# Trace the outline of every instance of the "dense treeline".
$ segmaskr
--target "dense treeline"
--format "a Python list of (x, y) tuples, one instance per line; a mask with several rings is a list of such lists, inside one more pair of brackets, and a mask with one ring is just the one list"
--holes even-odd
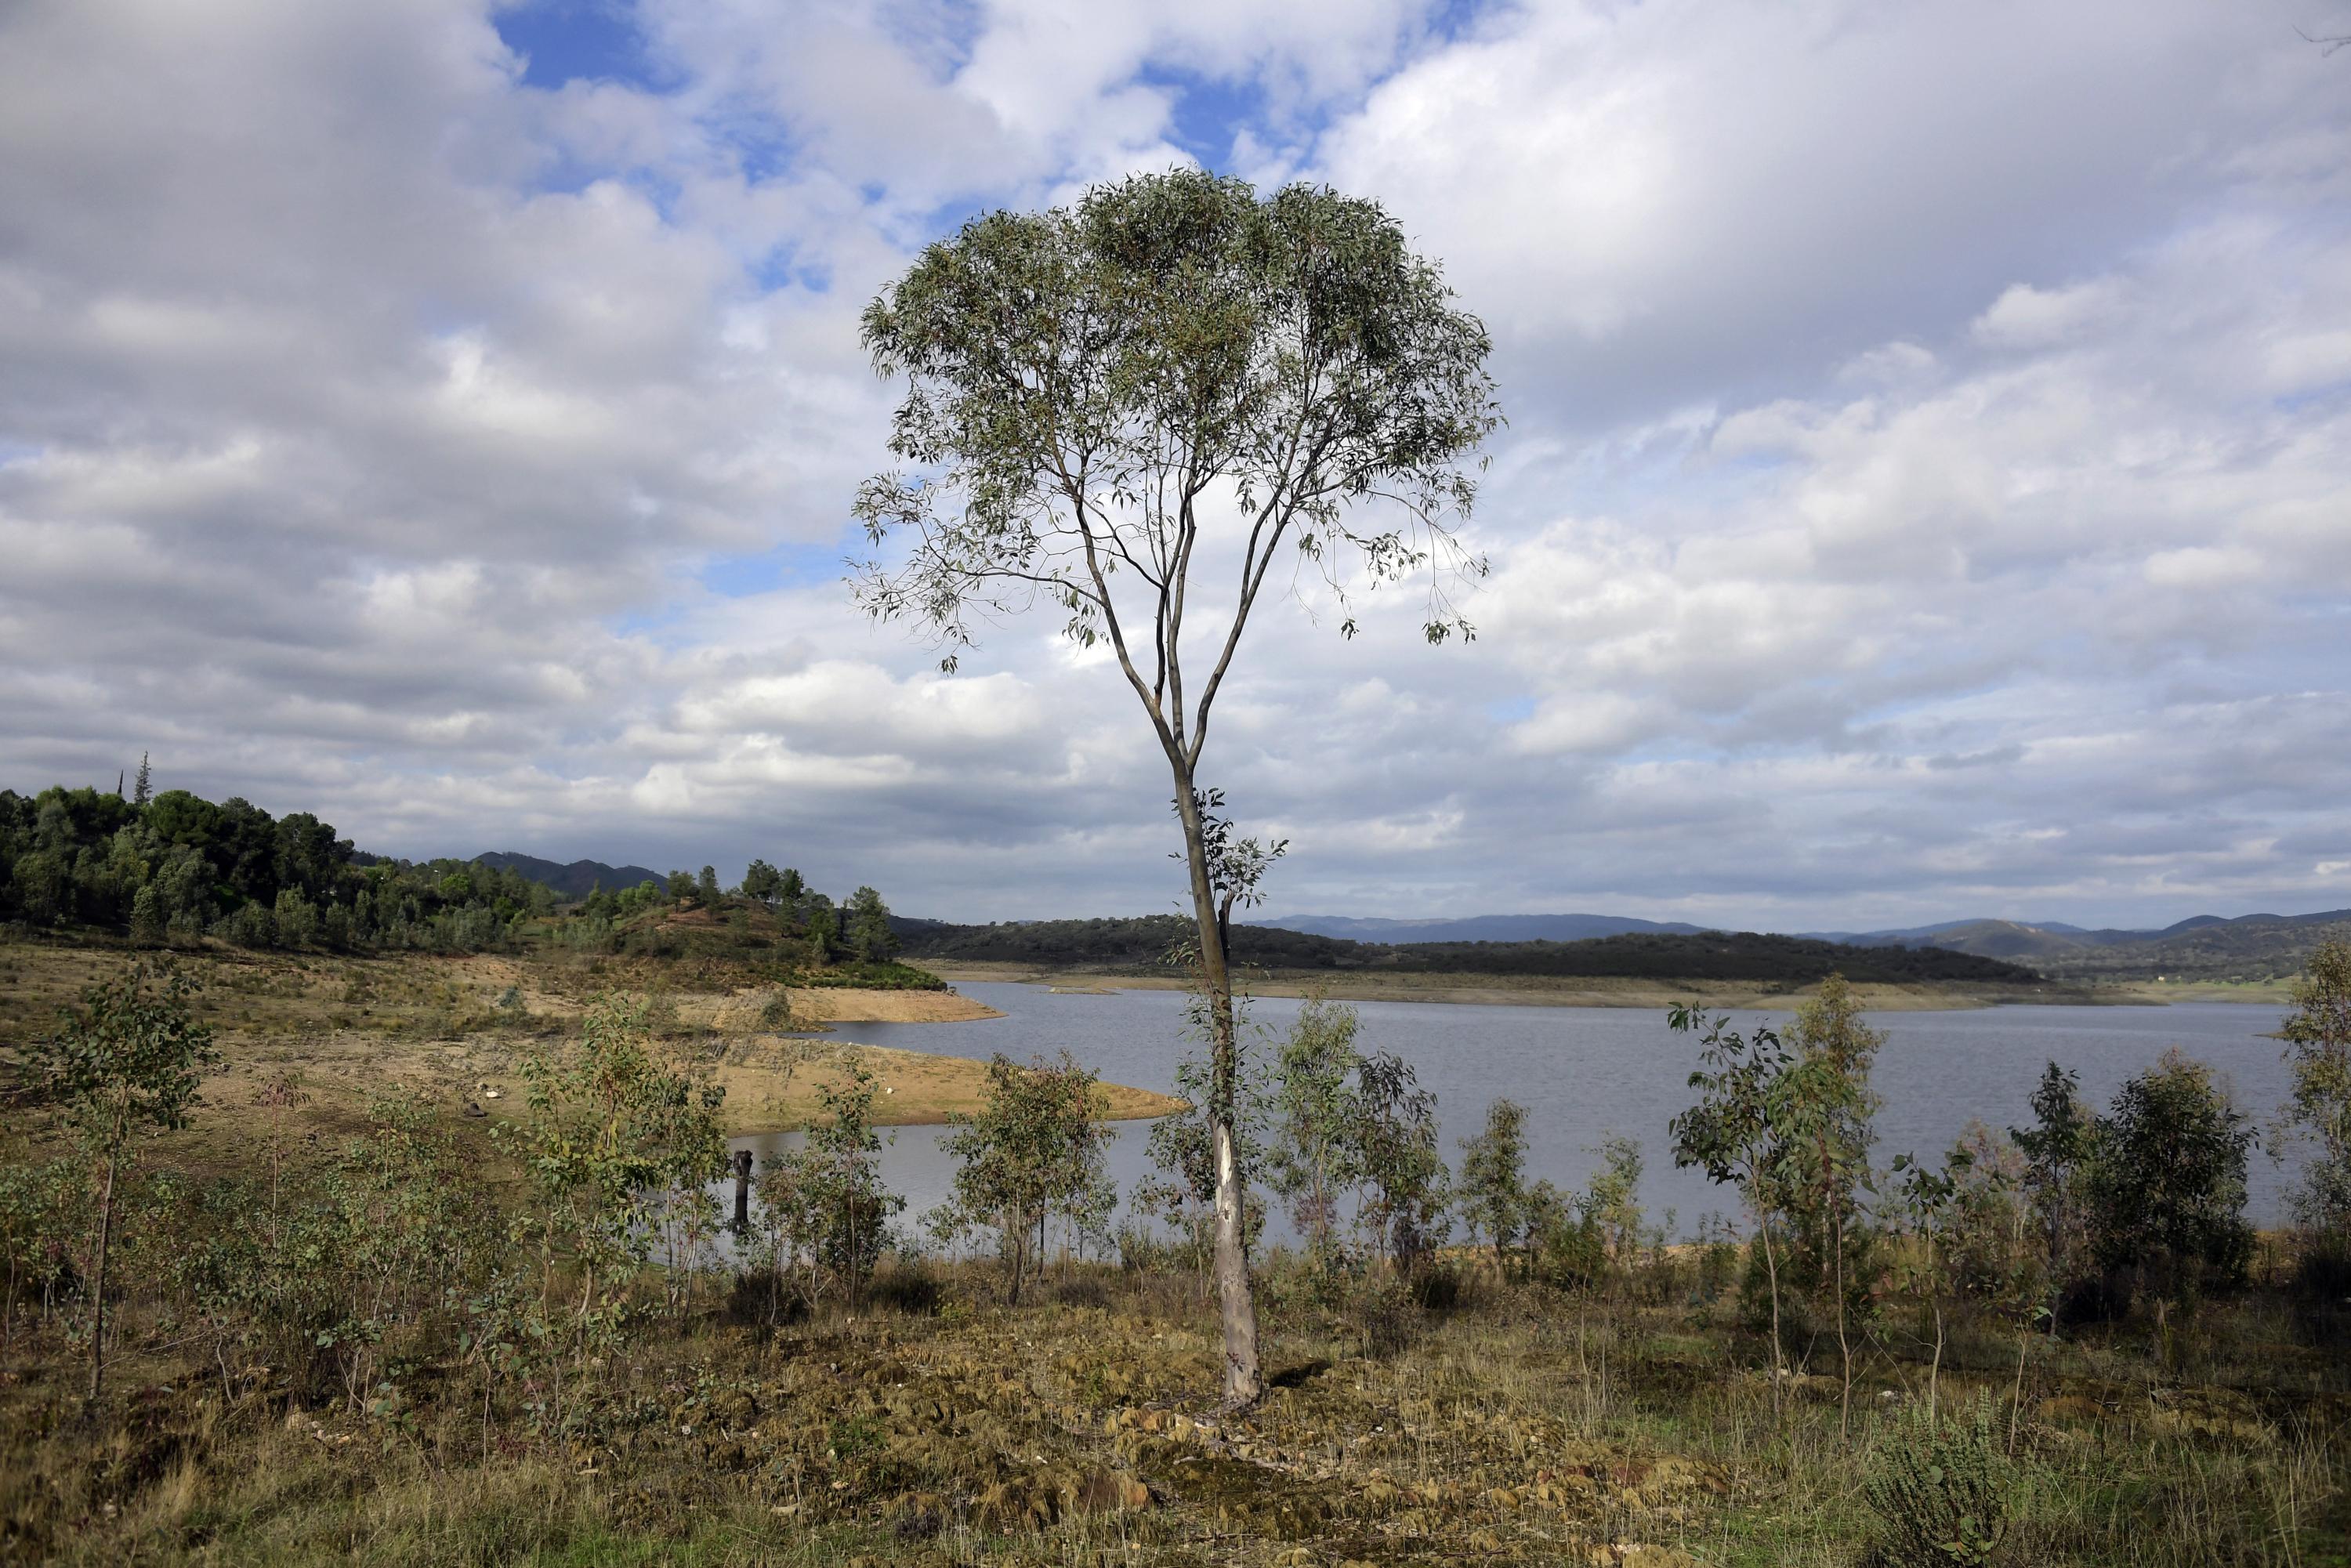
[(472, 952), (512, 944), (531, 929), (572, 946), (665, 955), (684, 947), (669, 918), (682, 913), (725, 925), (739, 947), (776, 948), (795, 966), (821, 969), (853, 961), (880, 984), (934, 983), (927, 976), (890, 967), (897, 945), (889, 911), (875, 889), (862, 886), (841, 904), (810, 887), (798, 872), (753, 860), (738, 887), (723, 889), (712, 866), (619, 889), (597, 888), (559, 913), (558, 892), (510, 867), (446, 858), (413, 862), (366, 854), (308, 811), (277, 817), (239, 797), (214, 803), (181, 789), (149, 796), (145, 767), (131, 795), (56, 786), (29, 798), (0, 789), (0, 920), (42, 931), (104, 929), (147, 946), (192, 947), (209, 938), (249, 948)]
[(308, 811), (277, 817), (239, 797), (215, 803), (177, 789), (149, 797), (142, 786), (131, 798), (90, 789), (50, 788), (31, 798), (0, 789), (0, 917), (35, 927), (92, 926), (118, 931), (141, 943), (189, 946), (209, 936), (246, 946), (475, 950), (507, 940), (521, 922), (551, 911), (555, 895), (516, 873), (455, 860), (407, 862), (366, 855)]
[[(1756, 933), (1632, 934), (1572, 942), (1372, 944), (1245, 925), (1231, 932), (1235, 960), (1263, 968), (1479, 974), (1532, 977), (1612, 977), (1814, 983), (1834, 971), (1864, 983), (1991, 982), (2032, 984), (2040, 976), (2009, 962), (1932, 947), (1859, 947), (1791, 936)], [(899, 921), (900, 936), (913, 956), (1048, 966), (1148, 966), (1162, 963), (1192, 936), (1191, 921), (1172, 915), (966, 925), (924, 921)]]

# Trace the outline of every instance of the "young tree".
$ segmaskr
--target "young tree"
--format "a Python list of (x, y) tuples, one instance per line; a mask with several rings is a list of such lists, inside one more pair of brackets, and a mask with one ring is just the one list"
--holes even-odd
[(845, 936), (850, 947), (861, 963), (883, 963), (896, 955), (899, 941), (892, 927), (890, 913), (878, 892), (868, 885), (857, 888), (848, 907)]
[(2318, 1235), (2322, 1247), (2337, 1253), (2351, 1246), (2351, 943), (2330, 939), (2314, 951), (2294, 991), (2295, 1009), (2278, 1031), (2288, 1041), (2292, 1077), (2291, 1097), (2283, 1119), (2287, 1128), (2308, 1136), (2317, 1145), (2294, 1199), (2298, 1218)]
[(1038, 1059), (1025, 1067), (998, 1053), (988, 1062), (988, 1089), (980, 1113), (956, 1116), (941, 1146), (959, 1161), (952, 1198), (934, 1223), (949, 1239), (981, 1227), (997, 1230), (1012, 1270), (1012, 1300), (1018, 1303), (1029, 1259), (1042, 1271), (1049, 1221), (1057, 1215), (1065, 1218), (1073, 1236), (1099, 1230), (1116, 1200), (1104, 1164), (1109, 1135), (1098, 1079), (1063, 1051), (1056, 1062)]
[(141, 761), (137, 770), (131, 802), (135, 807), (143, 808), (148, 805), (152, 798), (152, 777), (149, 753), (142, 751)]
[(1354, 1009), (1323, 1001), (1318, 997), (1304, 1003), (1278, 1059), (1271, 1106), (1272, 1130), (1269, 1158), (1272, 1187), (1290, 1203), (1293, 1222), (1304, 1236), (1315, 1264), (1327, 1270), (1335, 1260), (1339, 1195), (1353, 1162), (1347, 1138), (1353, 1113), (1349, 1082), (1363, 1060), (1353, 1045), (1360, 1020)]
[(649, 1255), (656, 1231), (674, 1198), (701, 1198), (705, 1186), (726, 1172), (726, 1150), (717, 1114), (725, 1094), (697, 1066), (667, 1061), (655, 1054), (645, 1003), (612, 996), (591, 998), (578, 1041), (528, 1050), (520, 1063), (527, 1088), (527, 1118), (493, 1129), (515, 1151), (536, 1188), (543, 1276), (550, 1291), (558, 1269), (566, 1264), (578, 1275), (579, 1299), (573, 1312), (578, 1360), (621, 1338), (626, 1319), (618, 1284)]
[(1347, 1135), (1357, 1193), (1356, 1222), (1374, 1249), (1399, 1270), (1410, 1269), (1442, 1243), (1449, 1175), (1439, 1152), (1436, 1094), (1418, 1087), (1413, 1066), (1388, 1052), (1374, 1052), (1359, 1061)]
[(1800, 1260), (1816, 1293), (1827, 1295), (1834, 1314), (1841, 1364), (1841, 1433), (1849, 1435), (1853, 1359), (1850, 1320), (1865, 1239), (1861, 1195), (1874, 1186), (1869, 1159), (1877, 1100), (1867, 1085), (1871, 1068), (1886, 1037), (1861, 1020), (1859, 1002), (1841, 974), (1830, 974), (1817, 997), (1800, 1006), (1789, 1035), (1796, 1054), (1781, 1080), (1774, 1129), (1780, 1141), (1776, 1162), (1782, 1204), (1791, 1218)]
[(691, 874), (681, 869), (673, 871), (666, 879), (666, 895), (671, 899), (682, 902), (693, 897), (695, 892), (695, 880)]
[(205, 1069), (220, 1061), (210, 1030), (193, 1017), (194, 985), (167, 963), (158, 969), (142, 963), (83, 992), (79, 1009), (66, 1012), (60, 1030), (37, 1049), (47, 1091), (99, 1176), (90, 1301), (92, 1316), (88, 1398), (94, 1406), (101, 1393), (105, 1346), (107, 1276), (121, 1173), (137, 1156), (136, 1138), (185, 1126)]
[[(1081, 645), (1107, 642), (1165, 758), (1183, 832), (1202, 983), (1213, 1016), (1209, 1115), (1217, 1176), (1217, 1266), (1228, 1401), (1252, 1404), (1263, 1389), (1243, 1227), (1245, 1180), (1235, 1145), (1238, 1063), (1230, 969), (1201, 775), (1212, 710), (1276, 563), (1319, 570), (1339, 595), (1430, 570), (1425, 633), (1433, 643), (1470, 632), (1448, 592), (1453, 579), (1483, 571), (1449, 531), (1475, 495), (1463, 465), (1498, 423), (1482, 324), (1454, 306), (1439, 274), (1376, 204), (1301, 184), (1262, 199), (1244, 182), (1182, 170), (1094, 188), (1074, 209), (986, 214), (930, 248), (865, 314), (862, 335), (879, 373), (908, 382), (890, 445), (912, 471), (880, 475), (862, 489), (855, 509), (877, 545), (904, 534), (905, 551), (861, 573), (858, 598), (873, 615), (924, 622), (947, 644), (950, 669), (980, 619), (1047, 603)], [(1392, 518), (1365, 526), (1357, 517), (1376, 506)]]
[(2154, 1068), (2126, 1082), (2095, 1127), (2087, 1187), (2091, 1242), (2097, 1262), (2111, 1274), (2126, 1274), (2185, 1305), (2207, 1285), (2241, 1282), (2252, 1252), (2252, 1230), (2243, 1217), (2248, 1155), (2256, 1135), (2207, 1067), (2174, 1048)]
[(705, 909), (716, 909), (721, 902), (723, 894), (714, 866), (707, 864), (702, 868), (695, 886), (695, 895), (698, 904)]
[(802, 1147), (770, 1162), (757, 1188), (777, 1271), (810, 1306), (828, 1292), (838, 1292), (854, 1306), (873, 1272), (887, 1239), (889, 1220), (905, 1207), (905, 1198), (884, 1186), (878, 1166), (883, 1139), (872, 1121), (878, 1082), (862, 1062), (852, 1059), (845, 1082), (822, 1086), (818, 1093), (824, 1118), (810, 1126)]
[(1482, 1231), (1490, 1241), (1498, 1266), (1503, 1265), (1509, 1249), (1516, 1244), (1524, 1226), (1527, 1194), (1524, 1171), (1527, 1113), (1524, 1106), (1506, 1097), (1491, 1103), (1483, 1132), (1461, 1142), (1463, 1153), (1458, 1179), (1462, 1207), (1474, 1232)]
[(2011, 1128), (2010, 1134), (2026, 1160), (2022, 1183), (2040, 1235), (2044, 1281), (2043, 1301), (2051, 1333), (2055, 1333), (2057, 1296), (2071, 1283), (2084, 1242), (2083, 1183), (2095, 1121), (2078, 1096), (2078, 1076), (2050, 1061), (2030, 1101), (2036, 1121), (2031, 1129)]
[(1780, 1251), (1774, 1239), (1778, 1205), (1773, 1176), (1778, 1145), (1774, 1124), (1791, 1060), (1774, 1030), (1761, 1026), (1749, 1036), (1733, 1030), (1729, 1017), (1702, 1018), (1695, 1004), (1679, 1004), (1668, 1011), (1668, 1027), (1679, 1034), (1706, 1030), (1700, 1040), (1700, 1066), (1689, 1075), (1688, 1086), (1699, 1092), (1698, 1103), (1671, 1120), (1676, 1166), (1702, 1167), (1710, 1181), (1734, 1186), (1754, 1223), (1765, 1264), (1770, 1300), (1776, 1412), (1784, 1367)]

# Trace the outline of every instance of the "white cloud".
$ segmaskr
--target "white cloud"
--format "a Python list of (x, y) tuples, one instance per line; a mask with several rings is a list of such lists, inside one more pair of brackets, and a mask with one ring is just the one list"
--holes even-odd
[(1408, 598), (1375, 594), (1346, 644), (1316, 591), (1267, 606), (1219, 716), (1209, 768), (1248, 824), (1290, 833), (1279, 903), (1398, 914), (1601, 904), (1715, 921), (1875, 924), (1985, 910), (2104, 919), (2346, 898), (2340, 598), (2351, 573), (2349, 100), (2275, 4), (1930, 7), (1834, 0), (1773, 8), (1556, 4), (1494, 9), (1448, 40), (1422, 5), (808, 5), (786, 26), (749, 0), (642, 0), (662, 89), (613, 81), (527, 88), (484, 0), (396, 0), (360, 9), (252, 0), (202, 8), (106, 0), (0, 16), (0, 786), (100, 778), (149, 747), (170, 781), (323, 812), (371, 846), (413, 853), (507, 846), (667, 864), (788, 857), (832, 887), (872, 880), (906, 908), (975, 917), (1157, 907), (1168, 846), (1165, 770), (1113, 672), (1032, 623), (1002, 627), (953, 680), (921, 648), (854, 620), (832, 577), (846, 497), (880, 456), (888, 403), (855, 346), (855, 310), (918, 245), (977, 204), (1033, 204), (1197, 150), (1258, 172), (1323, 178), (1384, 201), (1492, 327), (1510, 415), (1474, 535), (1496, 563), (1469, 648), (1419, 647)]

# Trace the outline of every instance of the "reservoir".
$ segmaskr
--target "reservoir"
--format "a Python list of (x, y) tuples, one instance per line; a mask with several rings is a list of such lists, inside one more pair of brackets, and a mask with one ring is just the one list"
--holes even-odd
[[(1598, 1166), (1598, 1146), (1612, 1134), (1637, 1139), (1646, 1158), (1642, 1190), (1650, 1222), (1687, 1237), (1708, 1212), (1738, 1219), (1736, 1196), (1672, 1165), (1668, 1122), (1690, 1104), (1697, 1040), (1670, 1031), (1660, 1009), (1362, 1001), (1357, 1049), (1401, 1056), (1437, 1099), (1444, 1158), (1458, 1167), (1460, 1140), (1479, 1131), (1489, 1102), (1507, 1095), (1528, 1107), (1528, 1176), (1579, 1190)], [(2000, 1129), (2029, 1124), (2029, 1097), (2049, 1060), (2077, 1072), (2083, 1099), (2102, 1113), (2118, 1087), (2176, 1046), (2213, 1067), (2265, 1141), (2251, 1155), (2249, 1212), (2257, 1224), (2279, 1223), (2295, 1162), (2273, 1158), (2266, 1135), (2289, 1086), (2277, 1006), (2205, 1002), (2160, 1007), (2026, 1006), (1868, 1014), (1887, 1038), (1871, 1081), (1881, 1100), (1874, 1163), (1881, 1172), (1898, 1153), (1938, 1161), (1972, 1119)], [(1008, 1015), (967, 1023), (841, 1024), (837, 1040), (981, 1059), (1000, 1051), (1019, 1061), (1065, 1051), (1106, 1081), (1172, 1092), (1175, 1066), (1187, 1050), (1185, 994), (1166, 989), (1055, 994), (1040, 984), (962, 983), (957, 990)], [(937, 1145), (943, 1128), (900, 1127), (882, 1156), (886, 1182), (910, 1200), (905, 1219), (912, 1222), (947, 1194), (954, 1166)], [(1244, 1049), (1270, 1066), (1301, 1004), (1293, 998), (1259, 998), (1249, 1005)], [(1108, 1158), (1123, 1203), (1148, 1168), (1146, 1123), (1120, 1124)], [(734, 1140), (764, 1155), (797, 1137), (771, 1134)], [(1789, 1014), (1734, 1013), (1739, 1028), (1787, 1020)], [(1278, 1212), (1269, 1219), (1268, 1241), (1282, 1239), (1290, 1228)]]

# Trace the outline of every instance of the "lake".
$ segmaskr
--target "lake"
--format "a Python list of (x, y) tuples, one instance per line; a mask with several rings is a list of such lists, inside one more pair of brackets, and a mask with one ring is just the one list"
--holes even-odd
[[(1691, 1102), (1686, 1080), (1697, 1062), (1696, 1040), (1669, 1031), (1660, 1010), (1368, 1001), (1353, 1004), (1362, 1017), (1359, 1049), (1389, 1051), (1411, 1063), (1437, 1099), (1447, 1162), (1458, 1166), (1459, 1140), (1479, 1131), (1490, 1101), (1507, 1095), (1529, 1108), (1529, 1176), (1579, 1189), (1598, 1165), (1596, 1148), (1611, 1134), (1637, 1138), (1647, 1159), (1642, 1190), (1653, 1224), (1673, 1209), (1675, 1234), (1687, 1234), (1707, 1212), (1736, 1214), (1735, 1196), (1671, 1165), (1667, 1123)], [(2102, 1110), (2118, 1087), (2175, 1045), (2213, 1066), (2262, 1131), (2286, 1095), (2287, 1079), (2278, 1007), (2194, 1002), (2168, 1007), (2027, 1006), (1868, 1015), (1889, 1036), (1872, 1079), (1880, 1096), (1878, 1166), (1904, 1151), (1938, 1158), (1972, 1118), (2000, 1129), (2027, 1121), (2029, 1096), (2048, 1060), (2078, 1072), (2085, 1099)], [(999, 1051), (1018, 1060), (1066, 1050), (1106, 1081), (1171, 1091), (1174, 1067), (1184, 1052), (1185, 994), (1164, 990), (1055, 994), (1035, 984), (965, 983), (957, 990), (1008, 1015), (974, 1022), (839, 1025), (840, 1040), (982, 1059)], [(954, 1166), (937, 1145), (941, 1128), (901, 1127), (883, 1156), (885, 1177), (917, 1216), (946, 1196)], [(2261, 1224), (2279, 1220), (2292, 1168), (2256, 1150), (2250, 1173), (2250, 1213)], [(1259, 998), (1250, 1006), (1248, 1048), (1270, 1059), (1301, 1004), (1291, 998)], [(1109, 1160), (1123, 1199), (1146, 1168), (1147, 1123), (1121, 1124)], [(794, 1138), (770, 1134), (735, 1141), (764, 1155)], [(1738, 1013), (1741, 1029), (1785, 1014)], [(1287, 1231), (1275, 1220), (1269, 1240)]]

